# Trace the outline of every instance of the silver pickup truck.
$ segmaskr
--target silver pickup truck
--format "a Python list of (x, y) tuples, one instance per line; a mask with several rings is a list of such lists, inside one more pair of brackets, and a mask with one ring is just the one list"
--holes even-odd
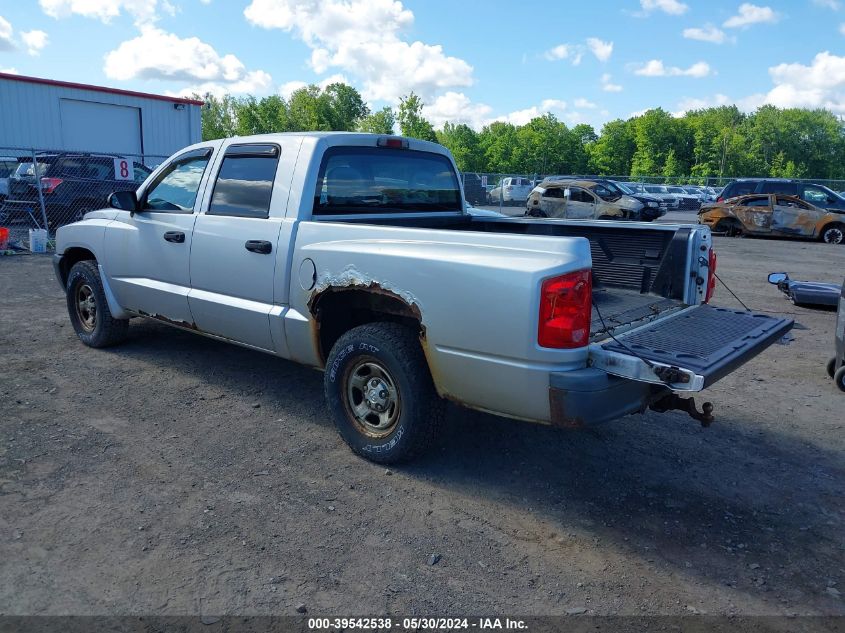
[(576, 427), (644, 411), (682, 409), (705, 424), (712, 420), (711, 406), (699, 411), (687, 394), (700, 391), (764, 349), (793, 326), (789, 320), (706, 305), (715, 285), (715, 260), (708, 227), (480, 216), (468, 214), (453, 158), (442, 146), (412, 139), (348, 133), (292, 133), (216, 140), (188, 147), (158, 167), (136, 191), (111, 194), (110, 208), (88, 213), (82, 221), (58, 229), (55, 265), (75, 331), (84, 344), (101, 348), (124, 340), (131, 317), (145, 317), (324, 370), (325, 398), (340, 434), (356, 453), (376, 462), (391, 463), (418, 455), (437, 438), (445, 401), (522, 420)]

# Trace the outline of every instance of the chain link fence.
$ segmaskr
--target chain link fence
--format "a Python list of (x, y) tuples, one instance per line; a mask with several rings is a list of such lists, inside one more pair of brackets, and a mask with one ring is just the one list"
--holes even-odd
[[(135, 190), (153, 169), (168, 157), (161, 155), (139, 154), (119, 154), (0, 146), (0, 240), (8, 230), (8, 240), (14, 246), (28, 249), (30, 229), (46, 229), (48, 244), (58, 227), (78, 220), (88, 211), (105, 207), (110, 193), (122, 190)], [(652, 193), (645, 186), (693, 186), (707, 189), (707, 195), (701, 198), (702, 203), (715, 196), (733, 177), (681, 177), (578, 174), (500, 173), (464, 172), (461, 176), (467, 201), (474, 206), (495, 209), (506, 215), (522, 215), (530, 190), (546, 177), (603, 179), (630, 184), (631, 188), (642, 193)], [(806, 182), (824, 185), (837, 192), (845, 190), (845, 180), (801, 179)]]
[(30, 229), (46, 229), (48, 239), (54, 237), (56, 228), (80, 219), (86, 212), (107, 206), (108, 195), (115, 191), (136, 189), (166, 156), (152, 155), (112, 154), (92, 152), (10, 147), (0, 147), (0, 226), (8, 229), (8, 241), (14, 246), (29, 248)]
[[(624, 184), (635, 193), (648, 194), (671, 201), (670, 210), (692, 211), (698, 209), (701, 204), (714, 201), (725, 185), (738, 177), (705, 177), (691, 176), (670, 178), (662, 175), (640, 175), (546, 174), (463, 172), (461, 176), (467, 202), (474, 206), (497, 210), (506, 215), (522, 215), (525, 210), (525, 204), (531, 189), (546, 178), (559, 179), (608, 180)], [(838, 193), (845, 192), (845, 180), (817, 179), (802, 178), (794, 181), (823, 185)], [(696, 188), (680, 192), (677, 187)]]

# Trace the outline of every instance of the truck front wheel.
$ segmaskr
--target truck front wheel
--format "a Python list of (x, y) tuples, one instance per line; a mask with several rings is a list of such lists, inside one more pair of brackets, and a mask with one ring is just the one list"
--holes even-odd
[(66, 290), (67, 306), (71, 322), (78, 337), (87, 346), (97, 348), (105, 347), (119, 343), (127, 336), (129, 319), (115, 319), (109, 310), (98, 268), (94, 261), (84, 260), (74, 264), (69, 273)]
[(371, 461), (386, 464), (410, 460), (426, 451), (437, 436), (444, 413), (444, 404), (437, 395), (418, 339), (412, 329), (396, 323), (372, 323), (349, 330), (335, 343), (327, 359), (324, 381), (325, 398), (339, 433), (354, 452)]

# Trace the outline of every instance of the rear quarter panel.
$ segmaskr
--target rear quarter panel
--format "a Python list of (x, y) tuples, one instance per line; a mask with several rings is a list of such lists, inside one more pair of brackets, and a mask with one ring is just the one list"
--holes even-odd
[[(541, 420), (548, 419), (548, 373), (585, 367), (587, 347), (574, 350), (547, 350), (536, 344), (540, 282), (546, 278), (591, 266), (589, 243), (585, 238), (544, 237), (323, 222), (301, 222), (292, 266), (291, 309), (284, 325), (292, 359), (318, 367), (322, 362), (317, 355), (315, 321), (309, 307), (315, 295), (329, 287), (367, 287), (375, 285), (396, 295), (420, 313), (424, 334), (423, 345), (439, 394), (463, 404), (516, 417)], [(315, 288), (304, 289), (297, 274), (308, 258), (317, 270)]]

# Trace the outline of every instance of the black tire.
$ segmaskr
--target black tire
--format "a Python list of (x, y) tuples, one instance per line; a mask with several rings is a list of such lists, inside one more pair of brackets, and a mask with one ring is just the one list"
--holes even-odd
[(410, 328), (394, 323), (372, 323), (349, 330), (336, 342), (328, 357), (324, 379), (324, 388), (327, 404), (339, 433), (354, 452), (368, 460), (383, 464), (391, 464), (409, 460), (424, 453), (438, 436), (444, 414), (444, 403), (437, 395), (418, 337)]
[(728, 237), (738, 237), (742, 235), (742, 226), (737, 220), (731, 219), (720, 220), (715, 229), (715, 232), (723, 232)]
[(819, 236), (820, 241), (832, 244), (845, 244), (845, 224), (837, 223), (833, 223), (824, 227)]
[(826, 371), (830, 378), (834, 377), (836, 369), (835, 368), (836, 362), (836, 358), (830, 358), (826, 366)]
[(845, 392), (845, 365), (835, 372), (834, 379), (836, 385), (839, 390)]
[(100, 348), (118, 344), (124, 340), (128, 331), (129, 319), (117, 319), (113, 317), (108, 306), (98, 268), (95, 261), (85, 260), (73, 265), (69, 274), (66, 289), (67, 306), (71, 322), (78, 337), (86, 346)]

